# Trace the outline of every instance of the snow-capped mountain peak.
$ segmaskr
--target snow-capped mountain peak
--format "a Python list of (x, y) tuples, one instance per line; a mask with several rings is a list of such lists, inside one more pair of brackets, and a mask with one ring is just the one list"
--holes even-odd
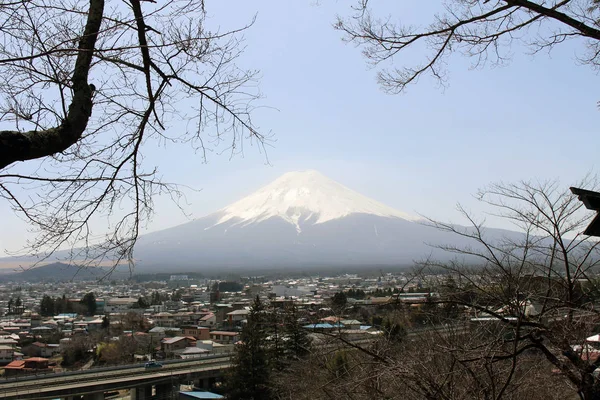
[(414, 216), (398, 211), (360, 194), (328, 178), (315, 170), (289, 172), (254, 193), (219, 211), (221, 216), (216, 225), (232, 220), (236, 221), (235, 225), (245, 225), (266, 220), (273, 217), (279, 217), (296, 226), (297, 231), (300, 232), (302, 223), (318, 224), (357, 213), (368, 214), (385, 217), (396, 217), (411, 221), (416, 220)]

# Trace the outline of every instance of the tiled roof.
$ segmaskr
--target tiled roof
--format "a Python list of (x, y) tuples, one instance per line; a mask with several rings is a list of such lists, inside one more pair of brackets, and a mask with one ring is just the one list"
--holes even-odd
[(247, 315), (251, 312), (249, 310), (241, 309), (239, 310), (237, 310), (227, 313), (227, 315)]
[(239, 335), (239, 332), (221, 331), (212, 331), (210, 332), (211, 336), (213, 334), (229, 336), (234, 336)]
[(23, 369), (25, 364), (25, 361), (23, 360), (15, 360), (8, 364), (3, 368), (8, 369)]
[(162, 340), (163, 343), (168, 344), (172, 344), (178, 342), (182, 340), (187, 339), (189, 340), (191, 338), (185, 337), (181, 337), (177, 336), (177, 337), (170, 338), (166, 338)]

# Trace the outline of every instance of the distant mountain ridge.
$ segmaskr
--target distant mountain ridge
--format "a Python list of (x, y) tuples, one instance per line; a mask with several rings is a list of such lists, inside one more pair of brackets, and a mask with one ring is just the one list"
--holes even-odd
[[(214, 213), (187, 223), (139, 237), (135, 249), (135, 273), (181, 271), (207, 271), (224, 273), (228, 271), (288, 269), (349, 268), (390, 267), (406, 267), (429, 256), (448, 260), (452, 256), (430, 245), (448, 245), (460, 247), (473, 244), (462, 237), (437, 230), (423, 223), (416, 217), (389, 207), (354, 191), (314, 171), (287, 173), (254, 193)], [(521, 234), (515, 232), (493, 229), (486, 229), (491, 237), (509, 236), (515, 238)], [(45, 270), (38, 268), (25, 272), (33, 277), (43, 274)], [(4, 259), (14, 264), (15, 259)]]
[(426, 244), (465, 244), (464, 239), (432, 228), (421, 223), (417, 217), (394, 209), (347, 188), (315, 171), (288, 173), (250, 195), (212, 214), (188, 223), (140, 237), (136, 246), (137, 266), (144, 270), (156, 270), (166, 267), (177, 269), (205, 268), (241, 269), (301, 267), (310, 268), (342, 266), (411, 266), (413, 262), (433, 254), (446, 257), (441, 251), (434, 249)]
[[(109, 271), (107, 268), (81, 268), (77, 266), (60, 262), (57, 262), (39, 266), (32, 268), (25, 268), (21, 271), (17, 270), (13, 272), (0, 275), (0, 281), (20, 281), (35, 282), (44, 281), (49, 282), (91, 280), (98, 280), (106, 276)], [(128, 276), (128, 272), (121, 270), (116, 270), (110, 274), (111, 279), (124, 278)]]

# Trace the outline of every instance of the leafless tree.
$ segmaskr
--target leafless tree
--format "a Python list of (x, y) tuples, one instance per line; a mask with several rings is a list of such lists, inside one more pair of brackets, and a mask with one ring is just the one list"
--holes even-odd
[[(486, 230), (483, 224), (461, 209), (462, 214), (472, 223), (466, 228), (430, 220), (436, 228), (459, 235), (469, 240), (471, 244), (464, 246), (440, 246), (457, 257), (451, 262), (436, 262), (428, 259), (421, 270), (422, 278), (440, 290), (440, 297), (433, 302), (438, 306), (457, 305), (465, 325), (457, 325), (448, 318), (446, 328), (436, 335), (442, 337), (443, 346), (436, 345), (429, 347), (440, 358), (463, 369), (471, 377), (488, 377), (477, 383), (481, 398), (521, 398), (520, 383), (528, 377), (543, 375), (553, 371), (564, 388), (569, 388), (583, 399), (596, 399), (600, 394), (600, 385), (595, 372), (600, 351), (585, 339), (598, 332), (598, 300), (600, 296), (597, 276), (600, 260), (597, 240), (581, 234), (592, 216), (568, 190), (563, 191), (556, 181), (493, 185), (479, 193), (479, 199), (492, 207), (492, 213), (513, 223), (521, 233), (507, 233), (501, 237)], [(592, 188), (597, 186), (595, 179), (587, 178), (580, 185)]]
[[(156, 166), (144, 164), (144, 154), (149, 148), (166, 145), (192, 146), (205, 160), (209, 151), (228, 152), (233, 156), (242, 151), (245, 139), (263, 149), (268, 138), (258, 132), (251, 119), (253, 103), (260, 95), (256, 86), (257, 71), (240, 69), (235, 63), (244, 48), (241, 34), (250, 25), (234, 30), (212, 29), (202, 0), (141, 1), (67, 0), (29, 0), (0, 2), (0, 122), (0, 194), (37, 234), (28, 245), (29, 251), (44, 257), (59, 249), (71, 248), (70, 257), (92, 265), (109, 261), (114, 265), (124, 261), (133, 262), (133, 248), (142, 223), (152, 214), (154, 195), (165, 194), (177, 201), (182, 194), (178, 185), (163, 181)], [(95, 230), (93, 221), (108, 221), (108, 234)]]
[[(489, 341), (473, 336), (466, 338), (464, 334), (457, 332), (453, 336), (449, 331), (443, 334), (432, 331), (425, 331), (417, 335), (410, 335), (402, 343), (390, 346), (382, 339), (370, 346), (357, 349), (339, 342), (331, 342), (328, 346), (318, 345), (319, 350), (306, 359), (298, 361), (287, 370), (275, 376), (274, 382), (275, 392), (280, 399), (406, 399), (410, 400), (471, 399), (563, 399), (573, 394), (572, 389), (561, 379), (556, 379), (548, 365), (542, 357), (529, 355), (527, 360), (520, 363), (513, 372), (513, 376), (504, 389), (505, 377), (512, 368), (510, 360), (496, 361), (493, 365), (484, 358), (473, 361), (466, 359), (467, 354), (492, 356), (494, 351)], [(457, 352), (460, 343), (468, 353)]]
[[(433, 227), (464, 237), (464, 246), (438, 246), (456, 256), (450, 261), (425, 260), (415, 270), (413, 278), (433, 292), (426, 303), (413, 303), (427, 319), (427, 325), (409, 328), (404, 339), (391, 343), (384, 337), (370, 345), (345, 343), (343, 337), (337, 340), (346, 347), (324, 347), (309, 363), (320, 365), (319, 373), (343, 366), (344, 376), (323, 373), (321, 378), (299, 366), (292, 376), (282, 376), (281, 398), (290, 398), (286, 393), (299, 393), (308, 380), (310, 388), (306, 398), (375, 398), (438, 399), (560, 399), (578, 396), (582, 399), (595, 399), (600, 397), (600, 382), (596, 370), (600, 364), (600, 343), (589, 342), (589, 337), (600, 332), (598, 268), (600, 261), (599, 242), (581, 233), (593, 217), (568, 190), (563, 191), (556, 181), (492, 185), (479, 193), (479, 199), (491, 207), (492, 214), (514, 223), (520, 232), (491, 230), (464, 210), (460, 209), (470, 223), (467, 227), (430, 220)], [(593, 190), (597, 185), (595, 178), (587, 178), (578, 184)], [(409, 303), (398, 303), (398, 310), (406, 309)]]
[(382, 68), (378, 74), (378, 80), (385, 91), (392, 93), (402, 92), (410, 83), (414, 83), (423, 75), (430, 75), (443, 85), (447, 78), (446, 66), (452, 54), (458, 53), (472, 59), (474, 68), (488, 63), (502, 64), (510, 60), (512, 44), (521, 43), (532, 53), (547, 51), (570, 39), (581, 39), (586, 45), (587, 50), (579, 56), (579, 61), (596, 69), (600, 62), (600, 11), (597, 0), (450, 0), (444, 3), (440, 13), (432, 16), (432, 22), (424, 27), (408, 23), (406, 18), (399, 22), (396, 16), (378, 17), (370, 0), (358, 0), (353, 9), (353, 15), (347, 18), (339, 17), (335, 26), (345, 34), (345, 39), (361, 47), (366, 58), (374, 65), (385, 65), (385, 62), (409, 55), (414, 51), (425, 52), (423, 62), (392, 69)]

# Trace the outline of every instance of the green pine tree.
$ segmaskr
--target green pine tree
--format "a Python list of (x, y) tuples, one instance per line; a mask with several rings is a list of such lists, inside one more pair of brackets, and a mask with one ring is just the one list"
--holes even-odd
[(80, 300), (80, 304), (82, 304), (85, 308), (85, 314), (89, 316), (91, 316), (95, 314), (97, 307), (97, 305), (95, 295), (93, 292), (90, 292), (85, 294), (83, 298)]
[(102, 320), (101, 328), (104, 330), (108, 330), (110, 327), (110, 320), (108, 315), (105, 315), (102, 319)]
[(299, 358), (305, 356), (309, 353), (311, 341), (307, 331), (303, 328), (299, 321), (299, 317), (297, 308), (293, 303), (286, 311), (284, 318), (284, 327), (286, 340), (285, 345), (287, 355), (291, 358)]
[(47, 317), (49, 316), (53, 316), (55, 311), (55, 304), (54, 299), (47, 295), (44, 295), (41, 301), (40, 306), (40, 314)]
[(406, 330), (404, 326), (396, 322), (389, 318), (386, 318), (383, 325), (383, 330), (387, 338), (390, 342), (397, 343), (401, 342), (406, 336)]
[(271, 369), (280, 370), (284, 369), (286, 365), (285, 358), (286, 349), (285, 346), (285, 332), (283, 316), (276, 310), (271, 310), (264, 313), (264, 317), (267, 322), (266, 329), (267, 327), (267, 341), (269, 362)]
[(145, 309), (149, 307), (150, 305), (150, 304), (147, 299), (143, 296), (140, 296), (138, 299), (137, 306), (139, 308)]
[(233, 366), (228, 372), (225, 383), (227, 398), (231, 400), (267, 400), (271, 398), (270, 387), (270, 367), (266, 339), (268, 335), (265, 308), (257, 295), (247, 319), (247, 323), (243, 328), (240, 337), (240, 343), (236, 345), (236, 353)]
[(344, 350), (340, 350), (335, 352), (332, 358), (329, 359), (326, 364), (327, 370), (336, 378), (348, 377), (349, 373), (349, 364), (347, 352)]
[(342, 310), (346, 307), (347, 303), (347, 297), (345, 293), (343, 292), (339, 292), (334, 294), (334, 295), (331, 299), (332, 306), (337, 309)]

